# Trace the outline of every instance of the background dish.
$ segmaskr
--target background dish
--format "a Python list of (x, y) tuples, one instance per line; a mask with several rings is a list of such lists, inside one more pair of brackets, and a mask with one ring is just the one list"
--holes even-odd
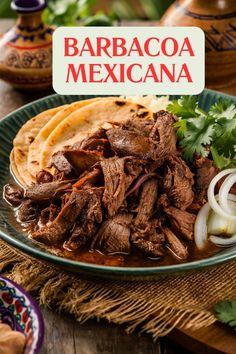
[[(206, 259), (182, 264), (165, 266), (156, 266), (148, 268), (139, 267), (133, 268), (116, 267), (96, 265), (70, 260), (51, 254), (43, 248), (30, 240), (23, 234), (14, 218), (11, 207), (3, 200), (0, 201), (0, 234), (2, 238), (10, 244), (35, 257), (54, 263), (63, 267), (77, 272), (106, 277), (135, 279), (141, 277), (147, 279), (154, 276), (167, 275), (174, 273), (182, 273), (189, 270), (198, 270), (204, 267), (211, 266), (236, 258), (236, 246), (232, 248), (223, 250), (217, 254)], [(0, 139), (1, 143), (0, 152), (0, 164), (2, 168), (0, 182), (1, 194), (4, 184), (8, 183), (10, 177), (9, 166), (9, 156), (12, 146), (12, 141), (18, 130), (28, 119), (44, 110), (78, 100), (83, 100), (94, 96), (66, 96), (52, 95), (25, 106), (7, 116), (0, 123)], [(199, 104), (203, 109), (208, 110), (209, 106), (219, 99), (229, 99), (236, 104), (236, 98), (232, 96), (228, 96), (224, 94), (208, 90), (204, 90), (199, 97)], [(170, 96), (170, 100), (176, 98), (176, 96)]]
[(44, 325), (43, 318), (38, 305), (24, 289), (14, 282), (0, 275), (0, 310), (1, 322), (7, 324), (14, 330), (24, 333), (26, 337), (26, 346), (24, 354), (36, 354), (40, 352), (43, 343), (44, 333)]

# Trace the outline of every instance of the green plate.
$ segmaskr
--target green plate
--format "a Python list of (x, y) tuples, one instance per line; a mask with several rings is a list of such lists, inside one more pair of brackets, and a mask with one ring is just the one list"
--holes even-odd
[[(176, 274), (183, 274), (187, 271), (195, 271), (207, 267), (216, 265), (236, 258), (236, 246), (231, 248), (225, 249), (214, 255), (209, 258), (182, 264), (165, 266), (143, 267), (128, 268), (97, 265), (75, 261), (57, 256), (50, 253), (31, 241), (20, 229), (15, 220), (10, 206), (1, 197), (0, 206), (0, 235), (2, 239), (11, 245), (32, 256), (38, 259), (53, 263), (71, 271), (77, 272), (92, 276), (100, 276), (110, 278), (131, 279), (129, 280), (141, 279), (148, 280), (158, 276), (164, 276)], [(52, 95), (36, 101), (30, 104), (26, 105), (12, 113), (0, 121), (0, 164), (1, 168), (0, 181), (0, 192), (2, 197), (2, 188), (10, 180), (9, 163), (9, 155), (12, 148), (12, 142), (17, 132), (24, 123), (33, 116), (47, 109), (61, 105), (88, 98), (92, 98), (92, 96), (70, 96)], [(220, 99), (231, 99), (236, 105), (236, 97), (225, 95), (225, 94), (209, 90), (204, 90), (199, 96), (199, 101), (200, 105), (203, 109), (208, 110), (211, 104)], [(172, 99), (177, 97), (175, 95), (169, 98)]]

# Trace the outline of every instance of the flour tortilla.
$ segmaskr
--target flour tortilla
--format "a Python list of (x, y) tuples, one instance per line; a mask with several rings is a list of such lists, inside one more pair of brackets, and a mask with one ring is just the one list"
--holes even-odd
[(16, 181), (18, 183), (23, 187), (25, 186), (25, 182), (24, 181), (21, 177), (18, 171), (16, 166), (14, 157), (14, 153), (13, 148), (10, 154), (10, 170), (13, 177)]
[(41, 128), (60, 110), (66, 106), (60, 106), (43, 112), (32, 118), (23, 125), (17, 134), (13, 142), (13, 149), (12, 153), (10, 157), (11, 161), (11, 167), (14, 174), (19, 180), (23, 186), (28, 186), (35, 182), (35, 177), (31, 175), (28, 169), (28, 154), (30, 145), (34, 140)]
[(73, 112), (81, 108), (99, 100), (103, 100), (114, 99), (114, 97), (108, 97), (104, 98), (99, 97), (80, 101), (73, 102), (73, 103), (58, 111), (42, 128), (38, 133), (33, 142), (29, 145), (28, 162), (28, 171), (34, 178), (41, 169), (40, 166), (40, 152), (44, 149), (44, 145), (47, 140), (49, 136), (57, 126)]
[(100, 127), (107, 122), (119, 122), (132, 118), (136, 114), (142, 113), (143, 111), (147, 111), (146, 117), (152, 117), (153, 113), (146, 108), (138, 104), (121, 99), (114, 98), (116, 99), (103, 100), (92, 103), (89, 105), (79, 109), (72, 113), (57, 126), (49, 136), (44, 145), (43, 149), (41, 150), (40, 163), (40, 169), (46, 169), (50, 170), (51, 158), (54, 153), (58, 151), (63, 150), (65, 146), (69, 146), (81, 140), (98, 129)]

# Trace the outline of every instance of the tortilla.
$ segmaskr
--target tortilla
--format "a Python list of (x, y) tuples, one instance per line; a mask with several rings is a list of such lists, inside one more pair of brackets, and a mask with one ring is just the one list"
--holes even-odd
[(14, 157), (14, 153), (13, 148), (10, 154), (10, 171), (13, 177), (16, 181), (17, 182), (22, 186), (24, 187), (25, 186), (25, 182), (24, 181), (21, 177), (17, 169)]
[(19, 181), (25, 186), (28, 186), (35, 182), (35, 177), (31, 175), (28, 169), (28, 154), (30, 145), (34, 140), (41, 128), (60, 110), (66, 106), (60, 106), (43, 112), (32, 118), (23, 125), (17, 134), (13, 142), (13, 151), (11, 155), (11, 162), (14, 156), (14, 163), (11, 165), (13, 173), (15, 174), (16, 178), (20, 177)]
[(44, 145), (43, 149), (41, 150), (40, 163), (40, 169), (45, 169), (50, 170), (51, 157), (56, 152), (62, 150), (67, 146), (69, 146), (81, 140), (92, 133), (106, 122), (120, 122), (129, 118), (133, 119), (134, 114), (140, 114), (146, 112), (145, 117), (152, 117), (153, 113), (146, 108), (135, 103), (122, 99), (113, 98), (108, 100), (101, 100), (79, 109), (72, 113), (57, 126), (49, 136)]
[(104, 98), (98, 97), (96, 98), (79, 101), (74, 102), (58, 112), (46, 123), (38, 133), (33, 142), (30, 144), (28, 156), (28, 169), (29, 173), (35, 177), (37, 173), (41, 170), (40, 165), (40, 153), (43, 149), (46, 141), (49, 136), (57, 126), (73, 112), (98, 100), (102, 100), (115, 99), (108, 97)]

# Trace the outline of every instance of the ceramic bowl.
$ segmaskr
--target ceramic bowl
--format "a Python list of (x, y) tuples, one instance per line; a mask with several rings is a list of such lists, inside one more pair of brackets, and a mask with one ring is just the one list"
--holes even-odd
[(9, 325), (12, 329), (23, 333), (26, 337), (26, 345), (25, 349), (24, 354), (38, 354), (42, 347), (44, 335), (44, 325), (43, 318), (38, 305), (28, 293), (20, 286), (14, 282), (0, 275), (0, 320), (1, 322)]

